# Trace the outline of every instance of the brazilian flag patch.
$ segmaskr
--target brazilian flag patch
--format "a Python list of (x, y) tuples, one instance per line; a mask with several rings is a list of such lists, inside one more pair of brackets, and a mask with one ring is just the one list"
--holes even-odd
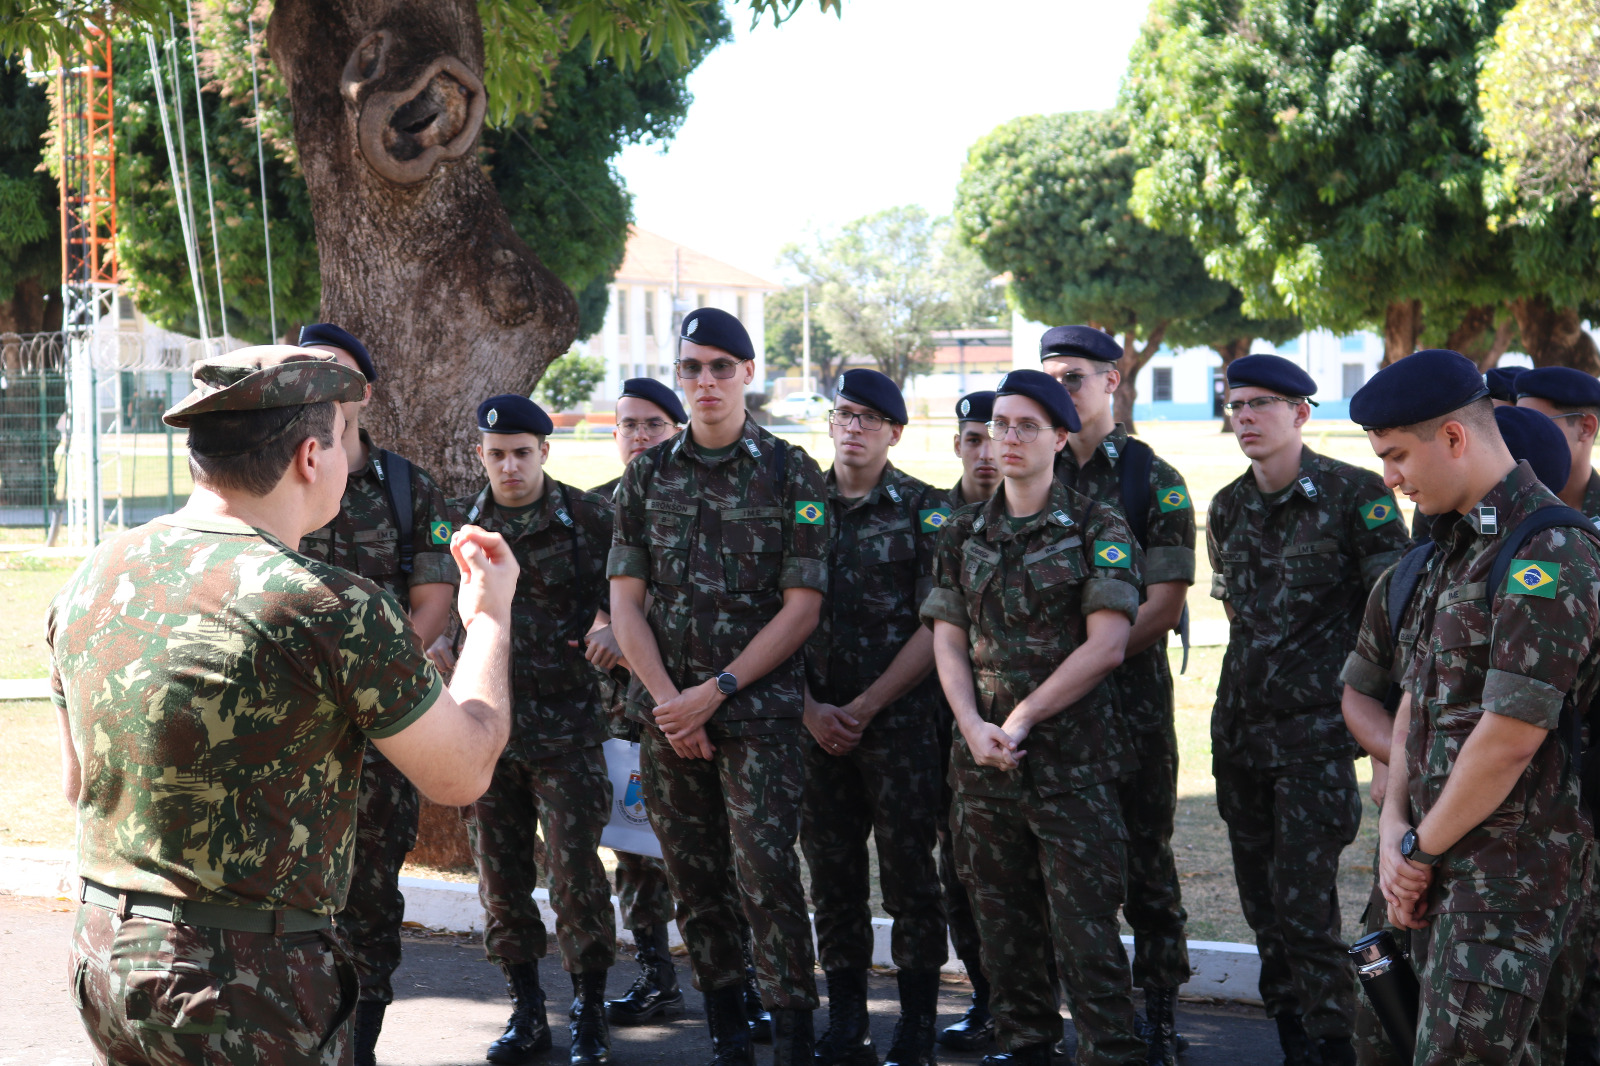
[(1160, 490), (1157, 497), (1160, 511), (1166, 513), (1188, 508), (1192, 506), (1189, 496), (1182, 486), (1173, 486)]
[(939, 530), (949, 521), (950, 511), (945, 508), (934, 508), (919, 511), (920, 529), (925, 532)]
[(1363, 505), (1359, 510), (1367, 529), (1372, 529), (1394, 520), (1398, 517), (1398, 509), (1392, 496), (1387, 496)]
[(1129, 545), (1117, 542), (1095, 541), (1093, 547), (1093, 552), (1096, 564), (1100, 566), (1120, 568), (1131, 568), (1131, 549)]
[(449, 544), (452, 533), (452, 528), (450, 522), (440, 520), (430, 524), (430, 535), (431, 543), (437, 545)]
[(1561, 565), (1548, 562), (1518, 560), (1512, 564), (1512, 569), (1507, 577), (1506, 592), (1555, 599)]
[(816, 501), (797, 501), (795, 505), (795, 515), (796, 521), (802, 524), (817, 525), (823, 524), (825, 516), (824, 504)]

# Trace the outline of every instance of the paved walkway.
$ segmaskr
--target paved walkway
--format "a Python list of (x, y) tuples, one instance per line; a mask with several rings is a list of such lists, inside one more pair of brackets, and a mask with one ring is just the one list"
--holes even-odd
[[(396, 977), (397, 1002), (390, 1008), (378, 1057), (383, 1066), (465, 1066), (482, 1062), (483, 1048), (500, 1033), (508, 1010), (499, 970), (484, 961), (480, 941), (469, 935), (438, 934), (408, 937), (404, 964)], [(64, 902), (0, 895), (0, 970), (13, 978), (0, 983), (0, 1066), (75, 1066), (90, 1061), (88, 1045), (66, 990), (66, 954), (75, 908)], [(1275, 1029), (1257, 1010), (1181, 1005), (1178, 1022), (1194, 1045), (1183, 1060), (1189, 1066), (1222, 1066), (1277, 1061)], [(689, 1066), (709, 1060), (700, 996), (690, 990), (689, 1015), (665, 1025), (613, 1030), (613, 1056), (617, 1066)], [(895, 987), (893, 975), (873, 975), (871, 993), (875, 1037), (881, 1054), (887, 1050), (894, 1024)], [(552, 1023), (564, 1023), (563, 1007), (571, 981), (547, 958), (542, 968), (543, 983), (550, 996)], [(941, 1026), (952, 1021), (966, 1005), (967, 985), (948, 978), (940, 998)], [(622, 962), (612, 971), (610, 994), (619, 995), (635, 976), (632, 962)], [(981, 1056), (940, 1053), (941, 1063), (975, 1066)], [(555, 1048), (544, 1061), (561, 1066), (567, 1035), (558, 1030)], [(762, 1048), (758, 1059), (767, 1063), (771, 1053)], [(818, 1012), (819, 1031), (826, 1017)], [(687, 965), (679, 959), (680, 977)]]

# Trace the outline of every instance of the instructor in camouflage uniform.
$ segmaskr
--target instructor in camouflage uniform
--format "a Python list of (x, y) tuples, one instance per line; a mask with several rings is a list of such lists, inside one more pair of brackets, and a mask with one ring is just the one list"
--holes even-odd
[(1416, 649), (1406, 668), (1380, 828), (1380, 878), (1392, 923), (1412, 931), (1422, 993), (1415, 1064), (1536, 1062), (1530, 1043), (1551, 967), (1580, 905), (1594, 835), (1581, 805), (1571, 734), (1600, 686), (1600, 550), (1588, 532), (1561, 524), (1535, 533), (1516, 552), (1503, 579), (1491, 573), (1501, 546), (1538, 510), (1559, 504), (1527, 465), (1514, 462), (1501, 438), (1475, 364), (1454, 352), (1430, 349), (1381, 370), (1351, 401), (1351, 417), (1365, 428), (1390, 485), (1405, 493), (1423, 513), (1435, 514), (1435, 557), (1415, 596)]
[[(608, 564), (616, 637), (634, 674), (627, 698), (627, 715), (642, 724), (641, 761), (645, 800), (677, 900), (697, 986), (704, 992), (716, 1061), (727, 1066), (749, 1063), (753, 1056), (741, 990), (742, 965), (737, 902), (751, 926), (761, 991), (772, 1010), (776, 1066), (804, 1066), (813, 1056), (814, 955), (795, 848), (803, 780), (801, 720), (804, 694), (802, 647), (817, 623), (827, 582), (827, 506), (821, 471), (805, 453), (758, 428), (745, 413), (743, 396), (754, 372), (754, 350), (739, 319), (716, 308), (702, 308), (684, 317), (676, 370), (689, 398), (690, 428), (631, 463), (617, 492), (615, 537)], [(737, 877), (741, 901), (729, 897), (729, 866)]]
[(989, 428), (997, 441), (1004, 482), (992, 500), (957, 511), (939, 542), (932, 589), (920, 612), (933, 630), (940, 681), (961, 733), (952, 753), (956, 861), (974, 905), (998, 1033), (1008, 1066), (1046, 1066), (1062, 1027), (1047, 963), (1053, 946), (1079, 1036), (1080, 1064), (1144, 1063), (1146, 1047), (1135, 1030), (1130, 973), (1115, 915), (1125, 895), (1126, 835), (1116, 793), (1116, 779), (1136, 767), (1136, 756), (1105, 679), (1120, 663), (1139, 602), (1139, 550), (1119, 512), (1068, 489), (1052, 476), (1054, 458), (1080, 424), (1065, 389), (1041, 371), (1013, 370), (1001, 380)]
[(1212, 596), (1222, 600), (1231, 625), (1212, 722), (1213, 764), (1219, 811), (1228, 828), (1244, 916), (1255, 932), (1262, 963), (1260, 991), (1290, 1066), (1353, 1063), (1354, 973), (1340, 937), (1336, 884), (1339, 856), (1359, 828), (1360, 800), (1353, 767), (1354, 743), (1340, 711), (1339, 671), (1354, 642), (1370, 587), (1406, 546), (1406, 530), (1390, 491), (1375, 473), (1315, 454), (1301, 442), (1316, 386), (1302, 368), (1276, 355), (1253, 355), (1237, 359), (1227, 369), (1232, 428), (1252, 467), (1214, 496), (1208, 516), (1207, 539), (1213, 573)]
[(349, 887), (363, 749), (369, 740), (429, 798), (448, 805), (469, 802), (483, 791), (507, 734), (508, 613), (517, 567), (501, 538), (467, 529), (452, 538), (469, 637), (448, 691), (395, 598), (365, 578), (302, 555), (291, 546), (338, 514), (347, 474), (341, 406), (361, 401), (362, 375), (308, 350), (280, 346), (244, 349), (194, 367), (195, 390), (163, 417), (186, 429), (195, 490), (182, 510), (108, 540), (79, 568), (50, 608), (47, 631), (62, 727), (66, 793), (78, 809), (77, 860), (83, 887), (70, 964), (70, 987), (99, 1061), (153, 1066), (335, 1064), (348, 1060), (346, 1020), (357, 1004), (357, 973), (332, 925)]
[[(334, 324), (322, 323), (303, 327), (300, 346), (332, 354), (340, 363), (361, 373), (368, 383), (361, 401), (344, 405), (345, 427), (342, 442), (349, 464), (349, 476), (338, 516), (301, 540), (301, 553), (368, 578), (391, 594), (407, 612), (425, 649), (445, 630), (458, 576), (449, 551), (451, 532), (443, 495), (426, 472), (395, 454), (378, 448), (359, 423), (378, 373), (363, 343)], [(393, 1000), (392, 976), (401, 960), (404, 901), (398, 882), (401, 868), (416, 839), (420, 806), (415, 787), (370, 744), (363, 760), (353, 878), (347, 902), (336, 921), (360, 973), (361, 999), (356, 1009), (352, 1042), (355, 1066), (372, 1066), (386, 1006)]]
[(876, 846), (883, 905), (893, 920), (890, 951), (898, 973), (900, 1016), (884, 1066), (928, 1066), (932, 1061), (940, 967), (949, 956), (934, 859), (941, 761), (935, 715), (943, 713), (933, 675), (932, 634), (918, 620), (918, 608), (930, 589), (935, 540), (950, 515), (941, 492), (894, 468), (887, 456), (904, 431), (907, 415), (901, 392), (891, 379), (873, 369), (850, 369), (840, 375), (829, 423), (836, 456), (825, 480), (830, 540), (828, 601), (807, 647), (806, 776), (800, 839), (811, 874), (819, 957), (827, 979), (829, 1027), (817, 1043), (816, 1066), (879, 1066), (866, 1004), (873, 945), (868, 837)]
[[(486, 915), (484, 939), (488, 959), (504, 968), (514, 1009), (504, 1033), (487, 1050), (490, 1063), (523, 1063), (552, 1045), (537, 963), (548, 951), (547, 931), (532, 893), (538, 881), (535, 832), (543, 834), (549, 890), (563, 967), (571, 976), (576, 1003), (570, 1026), (572, 1066), (597, 1066), (610, 1060), (604, 1002), (605, 980), (615, 954), (615, 929), (608, 879), (596, 850), (610, 811), (611, 789), (601, 746), (607, 727), (598, 674), (586, 661), (584, 643), (606, 626), (604, 561), (611, 534), (609, 500), (562, 484), (544, 473), (553, 426), (547, 414), (525, 396), (506, 394), (484, 400), (476, 413), (481, 439), (476, 452), (489, 481), (476, 496), (450, 501), (459, 520), (501, 533), (519, 560), (521, 576), (512, 608), (512, 731), (487, 793), (463, 813), (479, 874), (479, 893)], [(616, 665), (615, 655), (598, 662), (601, 667)]]
[[(1167, 634), (1178, 626), (1195, 572), (1196, 525), (1192, 502), (1182, 475), (1114, 420), (1112, 403), (1121, 378), (1118, 366), (1124, 346), (1102, 331), (1085, 325), (1047, 329), (1041, 340), (1041, 366), (1071, 393), (1082, 427), (1055, 458), (1056, 477), (1081, 494), (1116, 507), (1124, 515), (1143, 552), (1144, 598), (1130, 636), (1125, 661), (1110, 678), (1136, 750), (1139, 768), (1119, 780), (1118, 791), (1128, 835), (1128, 894), (1123, 910), (1135, 937), (1133, 979), (1144, 991), (1152, 1058), (1171, 1063), (1176, 1044), (1175, 1009), (1178, 989), (1191, 975), (1185, 930), (1186, 919), (1171, 842), (1174, 829), (1178, 765), (1173, 684), (1167, 652)], [(1140, 480), (1129, 485), (1129, 472)]]

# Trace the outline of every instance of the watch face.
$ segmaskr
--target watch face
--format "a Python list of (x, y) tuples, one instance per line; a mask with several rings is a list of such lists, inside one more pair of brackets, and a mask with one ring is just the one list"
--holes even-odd
[(1400, 848), (1402, 856), (1409, 859), (1416, 849), (1417, 843), (1417, 837), (1414, 830), (1409, 830), (1404, 835), (1401, 842)]
[(716, 679), (719, 690), (726, 695), (731, 695), (736, 693), (738, 685), (737, 679), (730, 673), (723, 672)]

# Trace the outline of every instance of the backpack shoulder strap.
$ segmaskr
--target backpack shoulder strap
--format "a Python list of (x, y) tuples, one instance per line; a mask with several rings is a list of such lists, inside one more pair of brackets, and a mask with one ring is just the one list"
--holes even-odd
[(1488, 609), (1493, 612), (1495, 599), (1501, 592), (1517, 553), (1538, 533), (1554, 527), (1572, 527), (1600, 544), (1600, 534), (1591, 520), (1576, 509), (1562, 505), (1553, 505), (1535, 511), (1506, 533), (1494, 559), (1488, 579), (1486, 594)]
[(1386, 609), (1389, 625), (1391, 642), (1396, 641), (1405, 610), (1413, 598), (1421, 577), (1432, 555), (1435, 545), (1431, 539), (1409, 549), (1402, 557), (1391, 577), (1387, 592)]
[(1124, 513), (1135, 539), (1144, 547), (1148, 532), (1148, 509), (1150, 501), (1149, 481), (1154, 454), (1149, 445), (1133, 437), (1129, 437), (1124, 444), (1119, 468), (1120, 492)]
[(401, 572), (412, 574), (414, 562), (414, 519), (411, 477), (412, 465), (407, 459), (386, 449), (378, 449), (380, 461), (377, 467), (399, 535), (398, 549)]

